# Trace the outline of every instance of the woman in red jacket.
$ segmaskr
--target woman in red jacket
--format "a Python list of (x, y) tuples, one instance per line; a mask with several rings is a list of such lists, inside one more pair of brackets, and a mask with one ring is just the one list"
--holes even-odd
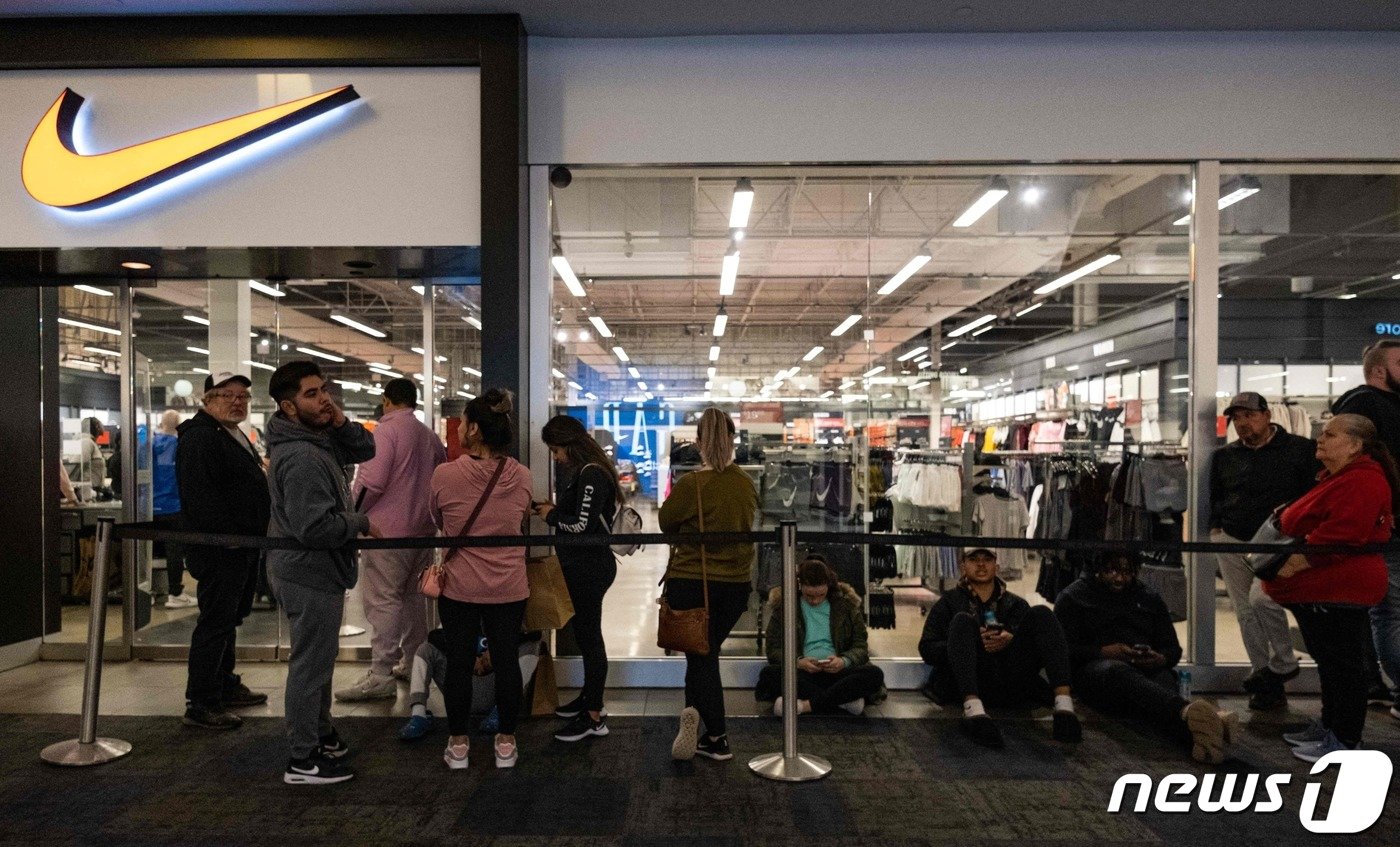
[[(1262, 583), (1267, 594), (1294, 614), (1309, 654), (1316, 660), (1322, 689), (1322, 719), (1301, 732), (1283, 736), (1301, 760), (1313, 762), (1330, 752), (1359, 747), (1367, 709), (1367, 693), (1363, 644), (1371, 635), (1367, 610), (1383, 599), (1389, 578), (1386, 565), (1380, 553), (1293, 554), (1275, 579)], [(1315, 487), (1284, 510), (1279, 524), (1284, 534), (1314, 544), (1360, 545), (1387, 542), (1391, 537), (1400, 489), (1395, 461), (1381, 442), (1371, 421), (1358, 415), (1340, 414), (1329, 421), (1319, 439), (1316, 454), (1324, 468)]]

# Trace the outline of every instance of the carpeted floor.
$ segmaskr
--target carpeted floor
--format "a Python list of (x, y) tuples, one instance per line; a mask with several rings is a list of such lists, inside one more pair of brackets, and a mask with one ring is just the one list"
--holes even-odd
[[(0, 716), (0, 843), (30, 845), (433, 845), (704, 845), (982, 845), (1091, 844), (1290, 845), (1302, 843), (1393, 845), (1400, 841), (1400, 787), (1395, 786), (1380, 822), (1360, 836), (1312, 836), (1297, 820), (1308, 767), (1288, 756), (1273, 724), (1253, 722), (1232, 761), (1218, 769), (1197, 766), (1179, 751), (1140, 730), (1088, 716), (1084, 745), (1070, 750), (1048, 741), (1048, 723), (1022, 719), (1002, 720), (1008, 747), (998, 753), (977, 748), (958, 732), (955, 720), (803, 719), (803, 749), (831, 759), (834, 775), (816, 783), (789, 786), (758, 779), (746, 769), (749, 756), (781, 749), (778, 720), (732, 719), (735, 761), (676, 764), (668, 759), (675, 719), (612, 718), (610, 737), (571, 746), (551, 741), (554, 720), (531, 720), (521, 728), (521, 764), (513, 771), (495, 771), (486, 737), (477, 738), (471, 771), (448, 772), (440, 761), (441, 737), (411, 745), (396, 740), (400, 719), (344, 718), (337, 726), (355, 749), (351, 760), (360, 778), (336, 787), (289, 787), (279, 781), (284, 757), (279, 721), (255, 718), (238, 732), (219, 734), (186, 729), (169, 717), (105, 718), (99, 731), (134, 743), (135, 753), (116, 763), (78, 771), (41, 764), (37, 753), (47, 744), (74, 735), (78, 721), (73, 716)], [(1293, 773), (1278, 814), (1108, 814), (1105, 809), (1114, 783), (1122, 774)], [(1367, 741), (1400, 762), (1400, 725), (1372, 713)], [(1333, 774), (1318, 777), (1328, 798)]]

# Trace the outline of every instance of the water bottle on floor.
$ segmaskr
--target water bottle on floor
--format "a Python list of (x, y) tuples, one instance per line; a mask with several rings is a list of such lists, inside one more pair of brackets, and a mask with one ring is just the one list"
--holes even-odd
[(1192, 675), (1190, 669), (1182, 669), (1178, 671), (1179, 681), (1179, 694), (1181, 698), (1190, 701), (1192, 698)]

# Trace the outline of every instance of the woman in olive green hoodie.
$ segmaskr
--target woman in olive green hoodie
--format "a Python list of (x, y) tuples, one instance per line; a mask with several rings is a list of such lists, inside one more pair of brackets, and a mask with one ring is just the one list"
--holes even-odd
[[(665, 580), (665, 597), (675, 611), (705, 606), (704, 580), (708, 582), (709, 612), (709, 652), (705, 655), (687, 653), (685, 703), (672, 751), (673, 759), (688, 760), (699, 754), (722, 762), (732, 758), (726, 734), (724, 698), (719, 666), (720, 647), (748, 606), (754, 550), (752, 544), (706, 545), (703, 560), (700, 545), (673, 545)], [(658, 514), (662, 533), (698, 533), (702, 526), (705, 532), (751, 532), (757, 505), (757, 493), (751, 479), (733, 463), (735, 427), (727, 413), (711, 407), (701, 415), (696, 442), (705, 467), (679, 479)], [(699, 728), (703, 722), (705, 734), (702, 739)]]

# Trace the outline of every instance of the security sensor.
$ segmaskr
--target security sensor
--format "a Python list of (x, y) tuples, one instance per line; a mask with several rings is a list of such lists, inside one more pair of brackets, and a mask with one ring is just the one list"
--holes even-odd
[(572, 181), (572, 176), (571, 172), (567, 167), (560, 165), (551, 169), (549, 177), (551, 184), (555, 187), (561, 189), (568, 187)]

